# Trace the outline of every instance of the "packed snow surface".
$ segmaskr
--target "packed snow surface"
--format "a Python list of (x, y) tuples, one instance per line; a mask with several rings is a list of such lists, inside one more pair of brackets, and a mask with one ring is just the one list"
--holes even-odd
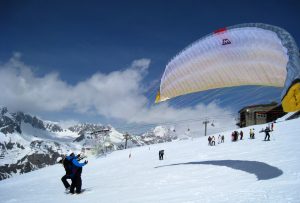
[[(64, 168), (59, 164), (8, 179), (0, 181), (0, 202), (20, 202), (24, 203), (43, 202), (57, 202), (61, 203), (78, 202), (126, 202), (130, 203), (157, 202), (292, 202), (300, 202), (300, 149), (300, 119), (275, 123), (274, 130), (271, 134), (271, 141), (263, 141), (264, 133), (258, 132), (267, 125), (250, 126), (255, 129), (255, 139), (249, 139), (249, 127), (244, 129), (244, 139), (237, 142), (231, 142), (231, 132), (224, 132), (225, 138), (225, 143), (208, 146), (206, 137), (200, 138), (129, 149), (120, 151), (116, 151), (103, 157), (95, 158), (89, 158), (89, 163), (84, 167), (82, 176), (84, 192), (78, 195), (65, 194), (63, 185), (60, 179), (64, 174)], [(161, 148), (165, 150), (164, 160), (158, 160), (158, 152)], [(131, 152), (131, 158), (128, 157)]]

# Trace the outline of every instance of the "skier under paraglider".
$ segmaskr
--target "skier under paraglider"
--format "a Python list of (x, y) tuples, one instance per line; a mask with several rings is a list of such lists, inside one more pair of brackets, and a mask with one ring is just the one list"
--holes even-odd
[(75, 158), (75, 157), (74, 153), (69, 154), (71, 155), (65, 157), (64, 159), (61, 158), (60, 157), (58, 162), (63, 164), (65, 170), (65, 174), (61, 179), (64, 185), (66, 190), (68, 190), (70, 187), (70, 185), (68, 181), (67, 180), (67, 179), (71, 179), (71, 178), (70, 174), (71, 176), (72, 162), (73, 158)]
[(74, 190), (76, 189), (76, 193), (78, 194), (81, 193), (82, 182), (81, 175), (82, 171), (82, 167), (86, 165), (88, 162), (87, 160), (83, 162), (85, 163), (80, 163), (79, 164), (78, 159), (80, 156), (80, 154), (77, 155), (77, 156), (72, 159), (72, 166), (71, 175), (72, 183), (70, 187), (70, 193), (74, 194)]

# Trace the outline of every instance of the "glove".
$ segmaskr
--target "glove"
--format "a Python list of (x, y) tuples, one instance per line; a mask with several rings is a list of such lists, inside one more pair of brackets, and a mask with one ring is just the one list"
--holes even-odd
[(87, 164), (88, 162), (89, 161), (85, 160), (84, 163)]

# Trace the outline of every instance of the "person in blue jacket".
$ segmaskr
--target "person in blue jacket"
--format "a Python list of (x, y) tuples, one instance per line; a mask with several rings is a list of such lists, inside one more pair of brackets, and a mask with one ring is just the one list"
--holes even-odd
[(72, 182), (72, 183), (70, 187), (70, 193), (74, 194), (74, 190), (76, 187), (76, 193), (80, 193), (81, 192), (82, 182), (81, 175), (82, 171), (82, 167), (86, 165), (88, 162), (87, 160), (83, 162), (85, 163), (80, 163), (79, 164), (78, 159), (80, 155), (80, 154), (78, 155), (72, 159), (72, 168), (70, 178), (71, 176)]
[(68, 181), (67, 180), (67, 179), (71, 179), (72, 161), (75, 157), (74, 153), (69, 154), (71, 155), (65, 157), (60, 163), (62, 163), (65, 169), (66, 174), (61, 178), (62, 181), (66, 189), (69, 189), (70, 187), (70, 185)]

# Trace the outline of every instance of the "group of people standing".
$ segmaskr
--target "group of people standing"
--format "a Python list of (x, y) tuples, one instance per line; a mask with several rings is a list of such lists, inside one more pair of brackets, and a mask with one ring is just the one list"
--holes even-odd
[(250, 129), (249, 136), (250, 134), (250, 139), (255, 139), (255, 137), (254, 128)]
[[(265, 132), (265, 136), (264, 141), (270, 141), (270, 132), (273, 131), (274, 127), (274, 123), (272, 123), (264, 129), (263, 129), (259, 132)], [(243, 140), (243, 138), (244, 134), (242, 130), (240, 132), (236, 131), (233, 131), (231, 135), (231, 138), (232, 142), (235, 142), (239, 140)], [(208, 139), (208, 145), (211, 146), (215, 146), (215, 137), (213, 136), (209, 136)], [(254, 128), (250, 128), (249, 132), (250, 138), (251, 139), (255, 139), (255, 130)], [(224, 142), (224, 135), (219, 135), (218, 138), (218, 144)]]
[[(74, 192), (79, 193), (81, 193), (82, 182), (81, 175), (82, 171), (82, 167), (86, 165), (88, 162), (87, 160), (83, 162), (85, 163), (79, 163), (79, 161), (86, 157), (80, 157), (80, 155), (79, 153), (76, 157), (74, 153), (69, 154), (71, 155), (65, 157), (64, 159), (60, 159), (58, 162), (62, 164), (63, 164), (64, 168), (66, 173), (61, 179), (64, 185), (66, 190), (69, 190), (71, 194), (74, 194)], [(69, 182), (67, 180), (67, 179), (71, 179), (72, 182), (70, 186)]]
[[(209, 135), (208, 140), (208, 145), (211, 146), (215, 146), (215, 137), (214, 136), (210, 137)], [(218, 137), (218, 144), (223, 143), (224, 143), (224, 139), (225, 139), (224, 135), (221, 136), (220, 134)]]
[(240, 136), (240, 140), (244, 139), (243, 138), (243, 131), (241, 130), (240, 132), (236, 131), (233, 131), (231, 135), (233, 143), (234, 142), (239, 140), (239, 136)]

